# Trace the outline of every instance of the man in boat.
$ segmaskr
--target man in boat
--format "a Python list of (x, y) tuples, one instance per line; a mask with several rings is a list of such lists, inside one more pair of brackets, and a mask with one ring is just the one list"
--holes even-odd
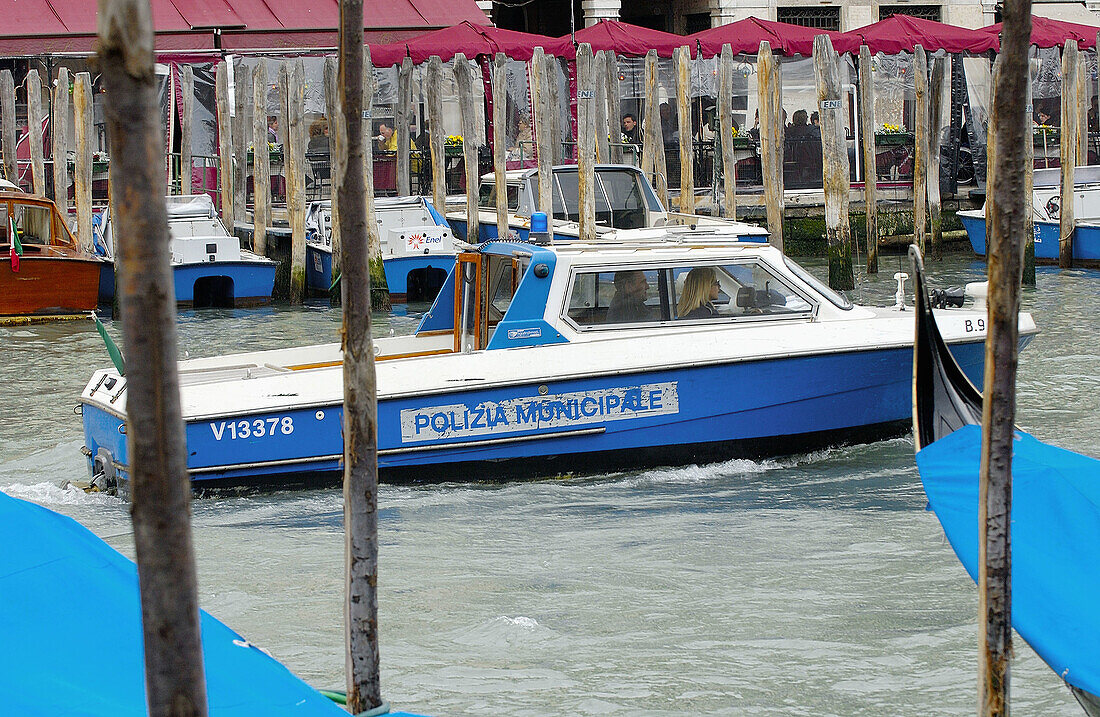
[(645, 302), (648, 290), (648, 282), (644, 272), (640, 270), (616, 271), (613, 281), (615, 288), (615, 293), (610, 303), (606, 317), (606, 323), (625, 323), (649, 321), (655, 318), (653, 311)]

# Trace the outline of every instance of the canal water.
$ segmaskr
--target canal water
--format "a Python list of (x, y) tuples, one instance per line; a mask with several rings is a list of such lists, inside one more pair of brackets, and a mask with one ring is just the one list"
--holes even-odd
[[(476, 475), (456, 473), (455, 482), (423, 487), (383, 486), (380, 492), (380, 617), (383, 696), (397, 707), (433, 715), (681, 715), (969, 715), (976, 702), (977, 594), (925, 504), (909, 437), (774, 460), (723, 463), (531, 482), (479, 483)], [(337, 489), (198, 499), (193, 505), (201, 605), (317, 687), (344, 688), (342, 497)], [(134, 549), (126, 503), (59, 487), (65, 480), (86, 478), (80, 421), (72, 410), (91, 371), (110, 362), (92, 325), (83, 322), (0, 329), (0, 490), (73, 516), (129, 557)], [(1043, 331), (1020, 358), (1018, 424), (1045, 441), (1096, 456), (1100, 412), (1100, 271), (1039, 269), (1037, 288), (1024, 290), (1023, 303)], [(179, 319), (180, 351), (192, 357), (337, 339), (340, 316), (326, 305), (258, 310), (182, 312)], [(1018, 637), (1012, 671), (1012, 707), (1022, 715), (1079, 715), (1080, 710), (1059, 680)], [(931, 285), (941, 287), (984, 278), (984, 265), (965, 253), (930, 263)], [(869, 303), (893, 304), (893, 272), (907, 269), (899, 257), (889, 256), (876, 277), (861, 277), (853, 298)], [(421, 306), (374, 318), (378, 335), (412, 332)], [(112, 620), (111, 605), (89, 605), (73, 594), (73, 605), (95, 619)], [(805, 262), (821, 277), (828, 273), (819, 260)]]

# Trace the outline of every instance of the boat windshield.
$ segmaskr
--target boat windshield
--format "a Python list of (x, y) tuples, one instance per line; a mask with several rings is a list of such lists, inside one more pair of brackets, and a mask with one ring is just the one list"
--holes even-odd
[(48, 206), (42, 206), (22, 204), (15, 204), (15, 222), (19, 232), (20, 241), (24, 244), (38, 244), (47, 245), (51, 243), (51, 224), (52, 214)]
[[(479, 189), (479, 208), (495, 209), (496, 205), (496, 191), (495, 182), (491, 181), (487, 181), (482, 183)], [(507, 200), (507, 207), (509, 211), (513, 212), (517, 210), (519, 201), (520, 191), (520, 186), (516, 184), (506, 184)]]
[(802, 267), (784, 255), (784, 262), (793, 273), (812, 287), (832, 303), (842, 310), (848, 310), (854, 307), (852, 302), (844, 296), (833, 290), (808, 272)]

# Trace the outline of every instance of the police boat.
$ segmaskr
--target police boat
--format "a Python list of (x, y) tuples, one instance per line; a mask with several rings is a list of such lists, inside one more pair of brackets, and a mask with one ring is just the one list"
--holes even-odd
[[(376, 339), (379, 467), (383, 481), (455, 481), (581, 473), (794, 453), (845, 442), (867, 441), (905, 432), (909, 428), (914, 319), (899, 282), (898, 306), (883, 309), (852, 304), (772, 246), (740, 240), (735, 228), (664, 227), (619, 232), (614, 240), (557, 244), (511, 241), (465, 245), (437, 298), (412, 335)], [(189, 471), (194, 487), (286, 487), (339, 479), (342, 469), (342, 369), (339, 343), (184, 360), (179, 365)], [(95, 371), (81, 396), (86, 453), (95, 485), (107, 489), (125, 485), (128, 469), (126, 438), (126, 377), (113, 368)], [(986, 312), (980, 304), (939, 309), (935, 318), (962, 370), (978, 382), (983, 371)], [(1021, 341), (1026, 344), (1037, 331), (1030, 314), (1020, 315)]]

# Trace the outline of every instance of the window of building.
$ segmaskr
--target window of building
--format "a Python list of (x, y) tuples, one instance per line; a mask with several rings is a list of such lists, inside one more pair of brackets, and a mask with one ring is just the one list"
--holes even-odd
[(688, 35), (694, 34), (711, 28), (711, 16), (708, 11), (703, 13), (690, 13), (684, 15), (685, 25), (685, 34)]
[(777, 21), (813, 28), (834, 31), (840, 31), (840, 7), (815, 7), (793, 6), (791, 7), (777, 7)]
[(880, 5), (879, 10), (879, 20), (886, 19), (896, 14), (902, 14), (917, 18), (940, 22), (942, 15), (942, 6), (938, 5)]

